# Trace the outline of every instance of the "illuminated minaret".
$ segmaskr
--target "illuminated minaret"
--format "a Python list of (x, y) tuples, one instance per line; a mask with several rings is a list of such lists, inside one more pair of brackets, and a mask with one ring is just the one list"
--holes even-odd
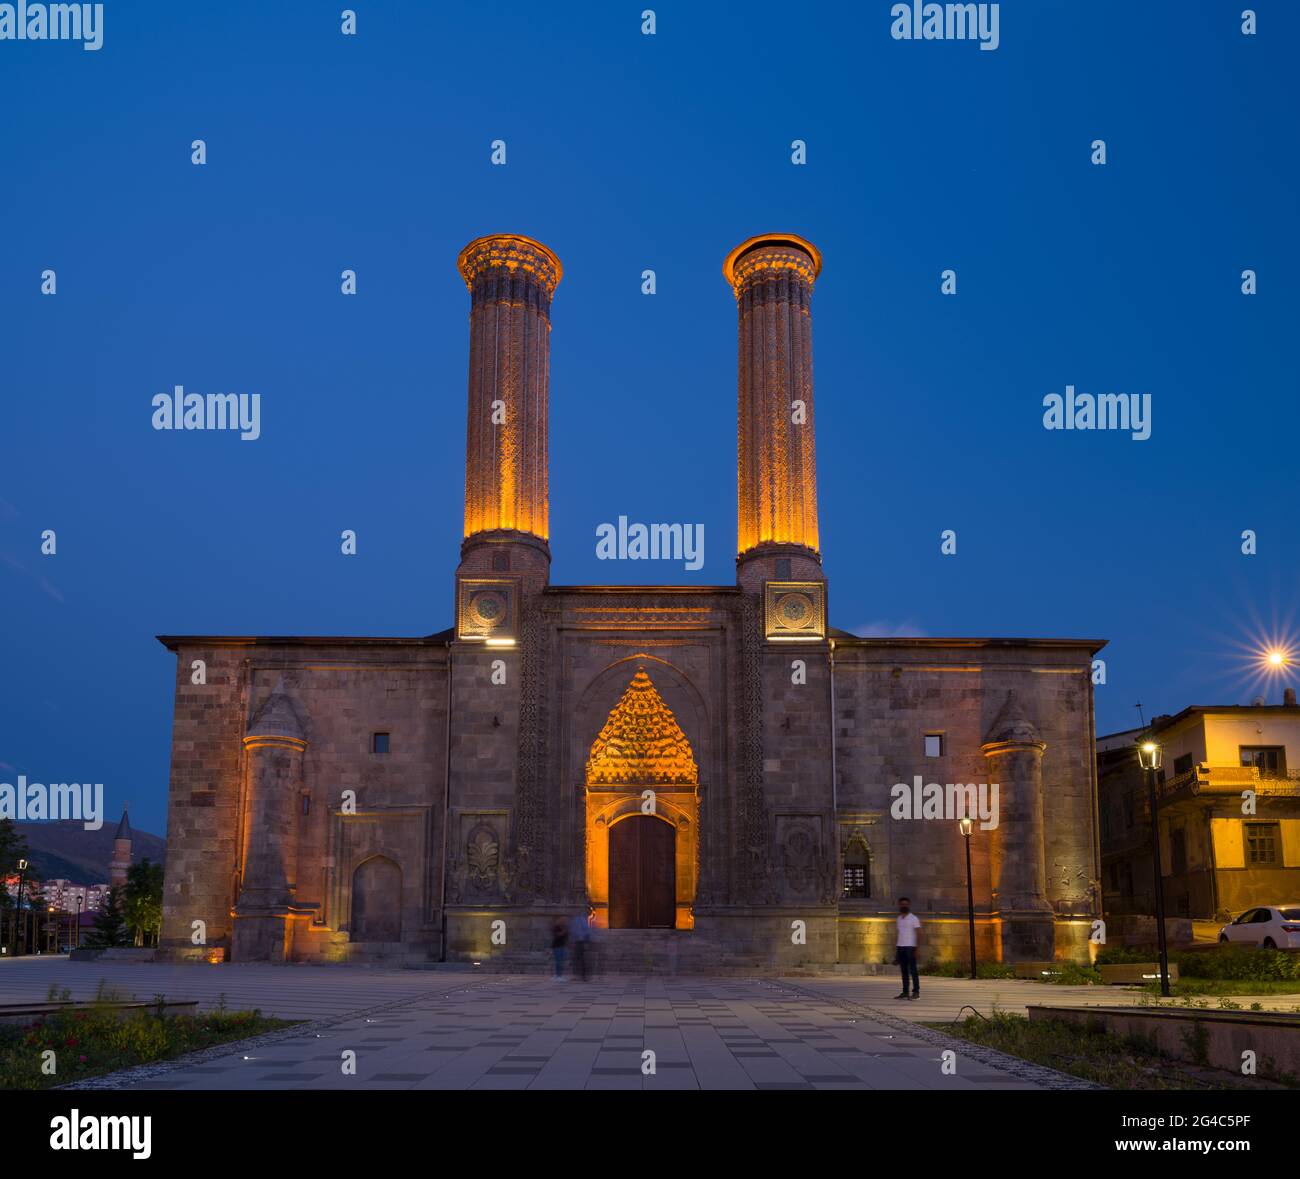
[(127, 808), (125, 807), (114, 837), (113, 858), (110, 864), (110, 886), (115, 887), (126, 886), (129, 871), (132, 861), (132, 850), (133, 838), (128, 818)]
[(456, 263), (471, 295), (464, 539), (460, 573), (521, 573), (527, 587), (544, 585), (549, 564), (548, 529), (548, 416), (550, 304), (563, 271), (557, 255), (538, 241), (514, 233), (479, 237), (462, 250)]
[(738, 580), (753, 591), (765, 580), (821, 580), (817, 510), (810, 300), (821, 265), (821, 254), (809, 241), (792, 234), (764, 234), (746, 240), (727, 256), (722, 270), (737, 299), (739, 319), (738, 512)]

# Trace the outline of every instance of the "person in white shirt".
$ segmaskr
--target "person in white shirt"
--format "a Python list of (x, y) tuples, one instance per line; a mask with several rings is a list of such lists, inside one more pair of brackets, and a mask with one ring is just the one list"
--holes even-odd
[[(897, 999), (919, 999), (919, 978), (917, 966), (917, 953), (921, 939), (921, 922), (910, 910), (910, 900), (903, 896), (899, 901), (899, 915), (897, 919), (896, 961), (900, 968), (902, 976), (902, 990)], [(909, 973), (911, 981), (911, 994), (909, 995)]]

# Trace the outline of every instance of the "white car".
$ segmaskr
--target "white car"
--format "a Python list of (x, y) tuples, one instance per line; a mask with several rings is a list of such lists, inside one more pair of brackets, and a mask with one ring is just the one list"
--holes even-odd
[(1300, 904), (1285, 904), (1278, 906), (1259, 907), (1248, 909), (1233, 921), (1220, 929), (1219, 943), (1242, 944), (1282, 949), (1300, 949)]

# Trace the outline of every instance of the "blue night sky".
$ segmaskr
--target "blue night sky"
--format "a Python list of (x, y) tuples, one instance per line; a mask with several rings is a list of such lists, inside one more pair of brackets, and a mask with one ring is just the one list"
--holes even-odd
[[(551, 456), (552, 583), (733, 583), (735, 527), (736, 309), (719, 267), (732, 245), (765, 230), (805, 234), (826, 257), (813, 302), (821, 538), (834, 625), (873, 634), (1105, 637), (1108, 677), (1096, 693), (1101, 732), (1194, 703), (1241, 702), (1282, 685), (1255, 677), (1246, 656), (1265, 639), (1294, 637), (1300, 554), (1296, 525), (1297, 93), (1300, 4), (1258, 0), (1259, 35), (1240, 35), (1241, 2), (1003, 0), (1000, 47), (890, 39), (890, 3), (357, 3), (358, 36), (339, 35), (340, 3), (108, 3), (103, 48), (0, 40), (0, 430), (6, 459), (0, 477), (0, 780), (103, 781), (111, 815), (128, 799), (136, 826), (164, 830), (174, 661), (156, 633), (422, 635), (450, 625), (462, 516), (469, 297), (453, 265), (459, 248), (484, 232), (521, 231), (553, 247), (566, 269), (552, 309)], [(179, 383), (192, 392), (260, 392), (263, 437), (153, 431), (151, 398)], [(596, 560), (595, 527), (618, 518), (705, 525), (705, 567)], [(1082, 392), (1151, 393), (1153, 436), (1044, 430), (1042, 398), (1069, 383)], [(640, 11), (655, 4), (658, 35), (640, 35)], [(339, 294), (342, 269), (358, 271), (358, 296)], [(342, 529), (358, 531), (359, 555), (340, 555)], [(1259, 271), (1259, 295), (1240, 293), (1244, 268)], [(942, 269), (957, 271), (957, 296), (939, 294)], [(957, 556), (939, 554), (943, 529), (958, 532)], [(57, 556), (40, 555), (42, 530), (57, 531)], [(1107, 166), (1089, 163), (1093, 139), (1107, 141)], [(57, 271), (58, 295), (39, 293), (44, 269)], [(195, 137), (208, 144), (206, 167), (189, 162)], [(489, 163), (495, 138), (507, 141), (507, 166)], [(791, 165), (793, 139), (807, 141), (807, 166)], [(1240, 554), (1246, 528), (1258, 532), (1258, 556)], [(644, 268), (657, 271), (658, 294), (640, 294)]]

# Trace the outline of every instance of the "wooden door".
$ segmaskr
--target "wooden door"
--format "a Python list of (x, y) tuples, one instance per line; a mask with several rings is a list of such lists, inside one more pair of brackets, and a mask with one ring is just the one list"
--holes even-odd
[(674, 928), (675, 922), (675, 830), (669, 823), (652, 816), (633, 816), (614, 825), (609, 833), (609, 924), (611, 928)]

